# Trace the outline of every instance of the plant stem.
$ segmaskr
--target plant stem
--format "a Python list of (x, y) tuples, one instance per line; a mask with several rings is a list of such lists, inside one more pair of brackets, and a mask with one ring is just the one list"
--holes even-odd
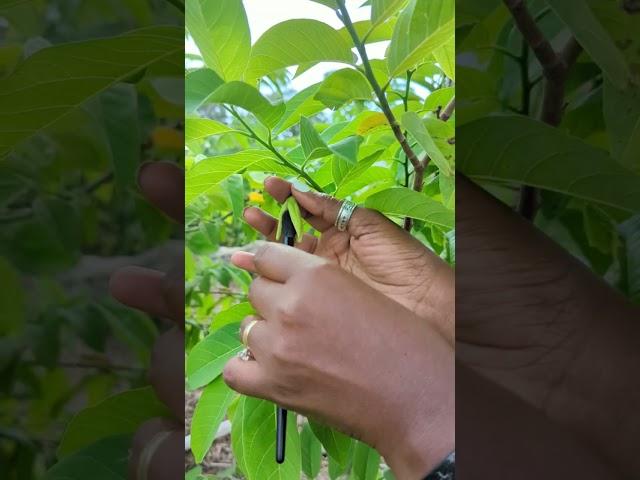
[(266, 141), (259, 136), (241, 117), (234, 109), (228, 109), (226, 110), (231, 113), (247, 130), (252, 138), (254, 139), (270, 151), (279, 159), (283, 166), (285, 166), (291, 169), (306, 180), (314, 189), (320, 192), (323, 191), (322, 187), (309, 176), (305, 171), (289, 161), (281, 154), (277, 150), (273, 145), (270, 136), (268, 141)]
[(394, 134), (401, 146), (404, 152), (411, 162), (415, 170), (423, 169), (424, 168), (414, 151), (411, 148), (401, 128), (392, 111), (387, 98), (375, 77), (365, 46), (361, 41), (351, 19), (345, 4), (344, 0), (337, 0), (340, 17), (348, 31), (362, 59), (365, 75), (373, 89), (380, 104), (382, 110), (389, 123)]
[[(556, 52), (550, 42), (545, 36), (536, 23), (536, 18), (541, 18), (542, 14), (534, 18), (529, 11), (524, 0), (502, 0), (509, 10), (517, 27), (522, 35), (524, 41), (532, 50), (543, 70), (543, 75), (545, 82), (541, 120), (552, 126), (559, 126), (564, 112), (565, 92), (565, 86), (569, 69), (581, 52), (581, 48), (573, 36), (571, 37), (561, 53)], [(537, 189), (526, 185), (521, 188), (520, 201), (517, 209), (523, 217), (533, 221), (538, 209)], [(525, 74), (529, 93), (532, 86), (528, 79), (528, 66)], [(528, 47), (526, 60), (528, 64)], [(521, 61), (525, 61), (525, 55)], [(527, 92), (523, 91), (523, 96)]]
[(456, 104), (456, 100), (455, 95), (442, 111), (439, 116), (439, 119), (445, 122), (446, 122), (450, 119), (453, 114), (454, 113)]

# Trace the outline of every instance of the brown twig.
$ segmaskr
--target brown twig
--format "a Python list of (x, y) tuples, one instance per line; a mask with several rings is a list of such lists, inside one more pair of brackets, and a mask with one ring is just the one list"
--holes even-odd
[[(522, 35), (526, 43), (532, 50), (543, 70), (544, 84), (544, 90), (541, 120), (552, 126), (559, 126), (564, 112), (565, 92), (565, 86), (570, 66), (574, 64), (582, 49), (575, 38), (571, 37), (561, 52), (557, 53), (538, 26), (535, 19), (530, 13), (524, 0), (503, 0), (505, 5), (509, 10), (519, 31)], [(531, 220), (536, 216), (538, 205), (537, 192), (535, 188), (526, 185), (522, 187), (518, 209), (521, 215)], [(523, 61), (527, 61), (527, 57), (523, 55)]]
[(456, 102), (455, 95), (451, 100), (442, 111), (441, 111), (439, 115), (439, 119), (445, 122), (449, 120), (455, 110)]

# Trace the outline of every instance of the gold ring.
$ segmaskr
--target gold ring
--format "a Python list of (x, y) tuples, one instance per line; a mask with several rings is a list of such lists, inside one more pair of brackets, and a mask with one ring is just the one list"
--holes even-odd
[(169, 431), (162, 431), (153, 436), (152, 438), (143, 449), (140, 455), (137, 468), (137, 480), (148, 480), (148, 475), (149, 467), (152, 459), (161, 444), (173, 433)]
[(257, 320), (252, 320), (244, 329), (242, 333), (241, 342), (248, 348), (249, 348), (248, 341), (248, 337), (251, 330), (259, 321)]

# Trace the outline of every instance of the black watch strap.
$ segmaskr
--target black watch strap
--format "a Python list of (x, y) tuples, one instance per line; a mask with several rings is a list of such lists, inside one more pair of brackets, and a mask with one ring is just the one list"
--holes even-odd
[(455, 480), (455, 450), (445, 458), (443, 462), (424, 478), (424, 480)]

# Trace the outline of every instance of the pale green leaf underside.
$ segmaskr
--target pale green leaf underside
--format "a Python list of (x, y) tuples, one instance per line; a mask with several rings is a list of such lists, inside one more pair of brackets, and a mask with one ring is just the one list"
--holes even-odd
[(367, 445), (361, 442), (357, 442), (355, 445), (354, 452), (352, 474), (353, 480), (377, 480), (379, 471), (380, 457), (379, 453)]
[(276, 434), (275, 405), (267, 401), (250, 397), (241, 397), (232, 424), (232, 446), (239, 468), (248, 480), (300, 480), (301, 470), (301, 450), (295, 415), (290, 411), (287, 421), (287, 447), (285, 463), (281, 464), (275, 463), (275, 440)]
[(457, 129), (458, 150), (462, 153), (458, 158), (458, 168), (467, 176), (481, 180), (520, 183), (565, 194), (631, 212), (640, 212), (640, 176), (618, 164), (607, 153), (561, 131), (529, 118), (512, 115), (480, 118)]
[(348, 102), (355, 100), (370, 100), (372, 96), (372, 88), (364, 75), (358, 70), (346, 68), (336, 71), (330, 74), (322, 83), (314, 98), (320, 101), (327, 106), (333, 108), (337, 108)]
[(453, 169), (434, 141), (421, 118), (414, 112), (407, 112), (402, 118), (402, 124), (411, 134), (429, 156), (432, 162), (437, 166), (441, 173), (448, 176), (453, 175)]
[(225, 384), (223, 378), (219, 377), (205, 387), (194, 411), (191, 424), (191, 447), (196, 463), (201, 463), (211, 446), (215, 438), (216, 433), (230, 403), (234, 396), (234, 392)]
[(240, 351), (243, 347), (238, 335), (239, 323), (232, 323), (210, 334), (195, 346), (188, 355), (186, 363), (187, 383), (190, 389), (196, 389), (208, 384), (220, 375), (226, 362)]
[(443, 205), (431, 199), (422, 193), (403, 187), (394, 187), (374, 194), (366, 199), (365, 206), (389, 215), (405, 217), (409, 217), (426, 222), (426, 223), (448, 229), (454, 228), (455, 223), (454, 212), (448, 209)]
[(307, 161), (327, 156), (331, 154), (331, 151), (315, 129), (313, 125), (309, 119), (305, 117), (301, 117), (300, 122), (300, 139), (302, 148)]
[(280, 69), (291, 66), (309, 63), (330, 62), (353, 63), (354, 58), (350, 46), (338, 32), (327, 24), (315, 20), (303, 19), (295, 19), (283, 22), (276, 25), (263, 34), (253, 47), (250, 60), (245, 75), (246, 81), (251, 82)]
[(370, 31), (380, 25), (398, 12), (407, 1), (408, 0), (372, 0), (371, 10), (372, 9), (371, 21), (372, 25)]
[(349, 437), (325, 425), (309, 420), (310, 427), (314, 434), (322, 444), (327, 452), (327, 454), (339, 464), (345, 466), (348, 461), (352, 439)]
[(185, 112), (194, 112), (204, 102), (206, 98), (225, 82), (212, 70), (207, 68), (197, 69), (186, 74), (185, 79)]
[(150, 66), (158, 62), (181, 62), (183, 46), (183, 30), (176, 27), (151, 27), (130, 32), (117, 37), (55, 46), (41, 50), (30, 57), (9, 76), (0, 80), (0, 159), (21, 142), (40, 132), (91, 98)]
[(225, 81), (241, 80), (249, 58), (251, 47), (251, 38), (249, 26), (242, 0), (187, 0), (185, 7), (185, 18), (186, 26), (198, 47), (206, 65), (213, 70)]
[(204, 118), (187, 118), (185, 122), (185, 138), (187, 142), (203, 139), (212, 136), (236, 131), (230, 128), (218, 121)]

